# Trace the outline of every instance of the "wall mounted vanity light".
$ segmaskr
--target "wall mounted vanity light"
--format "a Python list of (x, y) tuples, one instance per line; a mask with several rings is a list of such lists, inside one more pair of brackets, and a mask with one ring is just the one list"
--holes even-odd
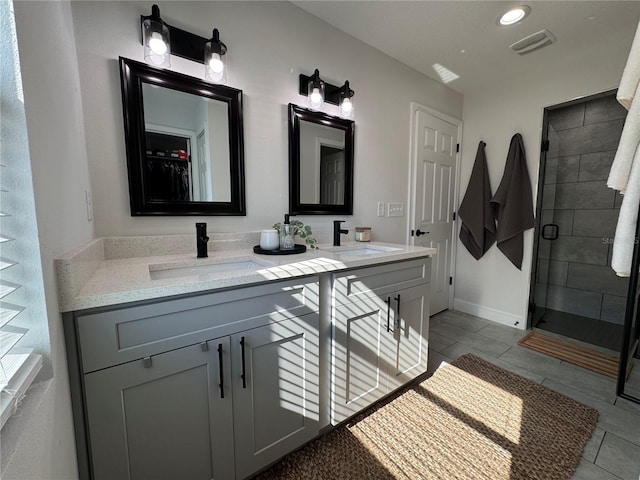
[(306, 89), (304, 94), (308, 96), (308, 105), (310, 109), (320, 111), (323, 109), (325, 98), (325, 82), (319, 78), (319, 70), (317, 68), (313, 75), (306, 80)]
[(163, 21), (160, 17), (159, 7), (153, 4), (151, 16), (141, 16), (142, 38), (144, 49), (144, 57), (146, 62), (153, 66), (166, 68), (170, 67), (170, 56), (174, 55), (205, 64), (205, 78), (209, 81), (216, 83), (226, 83), (227, 76), (226, 59), (227, 46), (220, 41), (218, 30), (214, 28), (212, 38), (207, 39), (170, 25)]
[(168, 25), (160, 18), (160, 13), (158, 5), (152, 5), (152, 15), (142, 17), (142, 31), (144, 51), (144, 58), (147, 63), (151, 65), (166, 68), (170, 67), (170, 57), (171, 53), (170, 44), (170, 33)]
[(226, 83), (226, 74), (227, 70), (226, 65), (226, 57), (227, 47), (219, 38), (219, 30), (214, 28), (212, 34), (212, 38), (205, 43), (204, 55), (205, 75), (205, 79), (212, 82), (222, 84)]
[(349, 119), (354, 119), (353, 97), (355, 93), (349, 86), (349, 82), (347, 80), (344, 85), (340, 87), (328, 83), (320, 79), (319, 70), (315, 69), (313, 76), (307, 76), (303, 74), (299, 74), (299, 94), (306, 96), (309, 98), (308, 105), (311, 110), (322, 111), (325, 102), (331, 104), (339, 106), (339, 115), (344, 118)]
[(339, 97), (339, 114), (342, 118), (349, 119), (353, 119), (355, 115), (354, 105), (352, 99), (355, 93), (349, 86), (349, 81), (345, 81), (345, 84), (340, 88)]

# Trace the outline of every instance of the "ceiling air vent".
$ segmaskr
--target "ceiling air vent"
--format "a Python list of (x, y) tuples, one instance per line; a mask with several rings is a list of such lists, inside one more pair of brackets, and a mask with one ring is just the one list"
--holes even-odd
[(509, 46), (512, 50), (521, 55), (524, 55), (554, 43), (556, 39), (552, 33), (548, 30), (545, 29), (528, 36), (516, 42)]

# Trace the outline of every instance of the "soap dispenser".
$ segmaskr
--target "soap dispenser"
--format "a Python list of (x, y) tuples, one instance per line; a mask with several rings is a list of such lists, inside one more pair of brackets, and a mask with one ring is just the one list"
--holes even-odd
[(290, 223), (290, 215), (285, 213), (284, 217), (284, 221), (281, 226), (280, 235), (280, 250), (290, 250), (294, 249), (295, 243), (294, 239), (295, 235), (294, 227)]

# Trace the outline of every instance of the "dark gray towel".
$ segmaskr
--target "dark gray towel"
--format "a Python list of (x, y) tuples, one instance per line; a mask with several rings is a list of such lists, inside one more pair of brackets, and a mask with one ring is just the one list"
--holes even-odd
[(512, 137), (504, 172), (500, 185), (491, 201), (493, 212), (497, 222), (497, 246), (517, 268), (521, 270), (523, 253), (523, 232), (534, 227), (534, 220), (531, 185), (526, 165), (526, 159), (522, 136), (518, 133)]
[(460, 218), (462, 222), (459, 238), (473, 257), (478, 261), (495, 242), (496, 234), (496, 227), (490, 204), (491, 194), (485, 150), (485, 142), (480, 141), (468, 186), (458, 212)]

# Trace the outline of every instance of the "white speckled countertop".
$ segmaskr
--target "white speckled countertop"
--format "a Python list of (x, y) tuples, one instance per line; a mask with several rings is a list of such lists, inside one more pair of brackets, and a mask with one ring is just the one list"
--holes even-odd
[[(374, 242), (344, 242), (340, 248), (321, 244), (319, 250), (308, 250), (304, 253), (291, 255), (262, 255), (253, 253), (252, 246), (258, 243), (256, 235), (246, 235), (214, 239), (209, 244), (209, 258), (196, 259), (193, 237), (187, 236), (106, 238), (94, 240), (56, 260), (60, 307), (62, 312), (114, 305), (137, 301), (252, 284), (273, 280), (280, 280), (390, 262), (435, 255), (436, 249)], [(372, 255), (350, 255), (349, 250), (381, 249)], [(156, 271), (170, 271), (173, 278), (153, 278)], [(201, 272), (211, 265), (224, 265), (212, 269), (225, 271)], [(182, 252), (173, 254), (167, 252)]]

